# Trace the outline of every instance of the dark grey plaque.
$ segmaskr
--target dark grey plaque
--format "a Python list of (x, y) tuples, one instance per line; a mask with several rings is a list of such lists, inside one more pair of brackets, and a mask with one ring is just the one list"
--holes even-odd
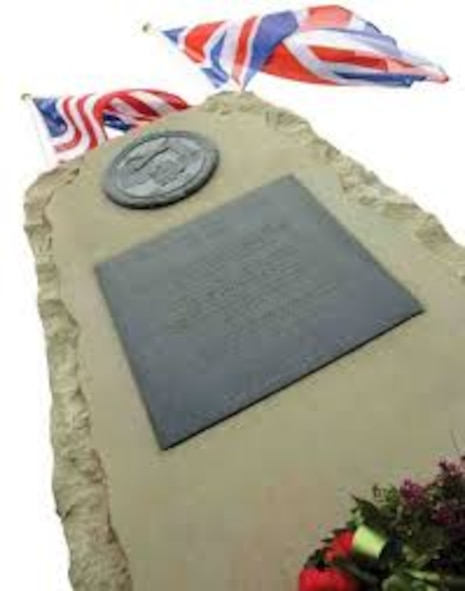
[(216, 169), (219, 161), (219, 153), (212, 141), (196, 133), (181, 131), (166, 131), (149, 134), (132, 142), (118, 153), (104, 173), (103, 188), (109, 198), (120, 205), (131, 208), (150, 208), (164, 206), (174, 203), (196, 192), (208, 181)]
[(420, 303), (381, 267), (372, 257), (294, 177), (285, 177), (159, 238), (138, 246), (100, 265), (96, 271), (162, 448), (170, 447), (260, 400), (380, 335), (422, 311)]

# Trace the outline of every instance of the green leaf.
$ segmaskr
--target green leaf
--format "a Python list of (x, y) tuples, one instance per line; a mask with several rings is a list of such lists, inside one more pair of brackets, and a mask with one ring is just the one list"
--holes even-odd
[(308, 568), (315, 567), (320, 567), (325, 565), (324, 555), (324, 551), (321, 549), (317, 549), (308, 559), (305, 565), (307, 569)]
[(386, 521), (381, 511), (375, 504), (370, 501), (356, 497), (354, 497), (356, 505), (356, 509), (361, 517), (364, 524), (375, 529), (379, 529), (384, 530), (386, 527)]
[(368, 585), (379, 585), (380, 580), (378, 576), (368, 570), (363, 568), (354, 561), (349, 559), (337, 558), (333, 563), (337, 568), (350, 574), (359, 581), (364, 583)]
[(399, 575), (393, 575), (384, 581), (382, 588), (383, 591), (411, 591), (411, 582), (410, 578)]
[(416, 581), (406, 574), (402, 573), (398, 573), (385, 580), (383, 583), (382, 588), (383, 591), (430, 591), (438, 588), (432, 587), (427, 583), (420, 581)]

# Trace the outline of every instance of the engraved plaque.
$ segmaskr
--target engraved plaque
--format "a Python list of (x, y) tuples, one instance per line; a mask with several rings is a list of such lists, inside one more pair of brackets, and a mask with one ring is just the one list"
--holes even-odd
[(196, 133), (180, 131), (167, 131), (148, 134), (130, 143), (116, 156), (104, 174), (103, 183), (104, 191), (111, 200), (123, 206), (131, 208), (151, 208), (169, 205), (187, 197), (205, 185), (215, 171), (219, 160), (219, 153), (212, 141)]
[(382, 267), (294, 177), (285, 177), (164, 235), (134, 248), (98, 266), (98, 277), (161, 447), (168, 448), (230, 416), (344, 355), (422, 311), (420, 303)]

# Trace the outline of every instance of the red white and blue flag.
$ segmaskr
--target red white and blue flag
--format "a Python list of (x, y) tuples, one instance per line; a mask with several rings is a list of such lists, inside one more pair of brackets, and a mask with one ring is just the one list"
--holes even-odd
[(345, 8), (334, 5), (312, 7), (297, 11), (287, 11), (249, 18), (243, 21), (221, 21), (161, 31), (164, 35), (200, 67), (214, 85), (220, 87), (232, 81), (240, 88), (244, 90), (255, 75), (261, 72), (284, 78), (305, 82), (335, 85), (351, 85), (372, 84), (384, 86), (407, 87), (418, 81), (446, 82), (449, 78), (440, 67), (399, 47), (395, 39), (382, 33), (379, 28)]
[(109, 137), (108, 130), (115, 130), (123, 133), (176, 111), (187, 109), (189, 105), (181, 98), (172, 94), (152, 89), (127, 89), (107, 93), (53, 98), (30, 97), (32, 103), (44, 122), (53, 148), (59, 161), (66, 161), (81, 155), (107, 141)]

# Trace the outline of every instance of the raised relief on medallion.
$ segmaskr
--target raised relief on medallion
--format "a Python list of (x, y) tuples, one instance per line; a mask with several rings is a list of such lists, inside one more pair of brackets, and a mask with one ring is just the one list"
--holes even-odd
[(103, 185), (104, 191), (111, 200), (126, 207), (135, 208), (149, 208), (163, 206), (176, 202), (193, 194), (207, 183), (217, 168), (220, 154), (212, 141), (198, 134), (187, 132), (169, 131), (147, 135), (131, 143), (116, 156), (104, 174)]

